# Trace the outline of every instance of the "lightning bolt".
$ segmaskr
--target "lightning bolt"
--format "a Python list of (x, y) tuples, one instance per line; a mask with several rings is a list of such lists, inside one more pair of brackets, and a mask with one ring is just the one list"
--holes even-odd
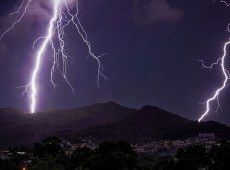
[[(211, 69), (216, 65), (220, 65), (221, 70), (224, 78), (222, 83), (220, 87), (216, 89), (211, 97), (207, 99), (205, 103), (206, 107), (206, 109), (205, 111), (198, 120), (198, 122), (201, 122), (204, 118), (204, 117), (208, 115), (210, 111), (210, 106), (212, 102), (216, 100), (217, 102), (217, 111), (220, 106), (219, 101), (219, 95), (225, 88), (227, 83), (230, 78), (230, 75), (228, 70), (226, 69), (225, 62), (227, 55), (227, 50), (230, 44), (230, 40), (226, 42), (225, 41), (223, 48), (223, 54), (217, 61), (213, 63), (209, 66), (205, 65), (203, 61), (202, 60), (198, 60), (202, 63), (203, 68), (206, 68)], [(223, 0), (221, 0), (219, 1), (227, 6), (230, 6), (230, 4), (227, 2)], [(227, 29), (229, 33), (230, 31), (230, 24), (229, 24)]]
[[(65, 42), (65, 28), (71, 24), (73, 24), (81, 38), (86, 45), (88, 49), (88, 55), (92, 57), (96, 62), (98, 66), (97, 69), (97, 85), (99, 86), (100, 77), (107, 79), (103, 72), (103, 66), (100, 59), (104, 54), (98, 56), (93, 53), (91, 45), (88, 40), (88, 36), (82, 25), (78, 16), (79, 12), (79, 5), (78, 0), (75, 0), (75, 9), (76, 13), (72, 14), (69, 6), (68, 5), (68, 0), (53, 0), (53, 15), (49, 23), (48, 29), (46, 35), (35, 40), (33, 44), (34, 49), (36, 44), (39, 40), (43, 40), (35, 58), (35, 64), (32, 73), (30, 81), (27, 85), (18, 87), (19, 88), (25, 88), (25, 90), (22, 94), (28, 93), (29, 98), (30, 102), (30, 112), (33, 113), (36, 111), (36, 105), (38, 100), (37, 95), (38, 90), (37, 81), (38, 76), (42, 62), (43, 57), (49, 45), (50, 45), (53, 52), (53, 62), (50, 74), (50, 80), (54, 87), (56, 86), (54, 79), (54, 73), (59, 70), (65, 81), (71, 88), (73, 93), (75, 94), (74, 88), (68, 80), (67, 73), (68, 63), (68, 59), (70, 56), (66, 53), (65, 48), (66, 43)], [(6, 30), (0, 37), (0, 40), (16, 26), (22, 19), (25, 15), (30, 4), (33, 0), (23, 0), (20, 7), (17, 11), (10, 14), (9, 16), (19, 14), (23, 8), (23, 11), (19, 18), (13, 23), (11, 27)], [(58, 45), (55, 45), (54, 38), (58, 38)]]

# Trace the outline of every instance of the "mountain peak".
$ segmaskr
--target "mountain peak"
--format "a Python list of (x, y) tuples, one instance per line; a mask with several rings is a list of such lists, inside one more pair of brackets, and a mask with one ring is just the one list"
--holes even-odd
[(101, 103), (97, 103), (93, 105), (100, 105), (114, 107), (125, 107), (113, 101), (108, 101), (110, 102)]
[(120, 112), (120, 113), (122, 112), (133, 111), (137, 109), (131, 109), (121, 105), (113, 101), (109, 101), (111, 102), (102, 103), (98, 103), (88, 106), (85, 107), (87, 108), (91, 108), (93, 110), (99, 110), (97, 111), (101, 110), (99, 111), (104, 112), (110, 113), (109, 112), (113, 113), (116, 112)]
[(146, 113), (151, 112), (151, 113), (154, 112), (160, 112), (158, 111), (162, 112), (163, 110), (160, 108), (156, 106), (146, 105), (142, 107), (139, 111), (144, 112), (148, 112)]

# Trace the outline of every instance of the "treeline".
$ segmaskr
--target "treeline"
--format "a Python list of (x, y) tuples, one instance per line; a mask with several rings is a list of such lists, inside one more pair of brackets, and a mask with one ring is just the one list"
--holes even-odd
[(102, 142), (97, 148), (93, 149), (86, 147), (79, 147), (69, 154), (67, 154), (59, 138), (55, 137), (48, 137), (40, 143), (36, 144), (32, 150), (24, 148), (9, 148), (10, 153), (9, 158), (11, 159), (4, 159), (0, 160), (0, 170), (201, 170), (229, 170), (230, 164), (230, 143), (226, 141), (223, 142), (219, 145), (210, 148), (200, 145), (189, 146), (185, 148), (178, 149), (177, 153), (174, 156), (157, 158), (154, 163), (144, 164), (139, 158), (137, 154), (129, 143), (123, 141), (113, 142)]

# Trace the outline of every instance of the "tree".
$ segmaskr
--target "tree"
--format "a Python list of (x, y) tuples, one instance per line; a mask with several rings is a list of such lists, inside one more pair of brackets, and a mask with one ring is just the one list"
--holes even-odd
[(173, 170), (175, 165), (175, 160), (171, 157), (161, 157), (157, 159), (153, 167), (153, 170)]
[(207, 168), (210, 164), (210, 160), (207, 156), (207, 154), (205, 146), (199, 145), (192, 145), (194, 146), (189, 146), (185, 148), (179, 148), (175, 156), (176, 159), (175, 164), (175, 169), (182, 170), (182, 169), (191, 170), (203, 168)]
[(39, 143), (35, 144), (34, 148), (34, 152), (35, 156), (39, 157), (40, 158), (46, 157), (47, 156), (51, 156), (55, 157), (60, 154), (64, 154), (64, 151), (61, 145), (61, 141), (62, 142), (58, 137), (48, 137), (41, 142), (43, 143)]
[(19, 169), (17, 165), (14, 165), (16, 164), (9, 160), (4, 160), (0, 159), (0, 170), (15, 170)]
[(138, 163), (137, 159), (137, 155), (130, 144), (126, 142), (122, 141), (117, 141), (119, 142), (105, 142), (101, 143), (96, 151), (97, 155), (98, 156), (93, 159), (95, 159), (95, 163), (94, 167), (97, 167), (101, 169), (102, 170), (106, 169), (104, 170), (111, 169), (109, 170), (125, 169), (130, 170), (134, 169), (137, 165)]
[(70, 170), (75, 170), (76, 168), (81, 169), (91, 169), (92, 167), (92, 159), (95, 155), (95, 153), (92, 149), (85, 147), (81, 148), (77, 148), (71, 155), (68, 161), (67, 169)]
[(230, 164), (230, 143), (226, 141), (227, 142), (222, 142), (220, 146), (216, 146), (212, 147), (209, 153), (209, 157), (212, 161), (212, 163), (209, 169), (212, 170), (220, 170), (218, 169), (225, 170), (229, 170)]
[(64, 170), (64, 167), (56, 162), (56, 159), (52, 157), (47, 157), (39, 161), (32, 165), (29, 169), (32, 170)]

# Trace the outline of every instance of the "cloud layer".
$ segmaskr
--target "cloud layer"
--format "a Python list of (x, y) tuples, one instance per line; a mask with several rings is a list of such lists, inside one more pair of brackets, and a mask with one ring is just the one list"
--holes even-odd
[(145, 23), (146, 24), (150, 24), (159, 21), (176, 22), (182, 18), (184, 14), (182, 10), (171, 7), (170, 6), (166, 0), (133, 0), (134, 14), (134, 19), (139, 22)]

